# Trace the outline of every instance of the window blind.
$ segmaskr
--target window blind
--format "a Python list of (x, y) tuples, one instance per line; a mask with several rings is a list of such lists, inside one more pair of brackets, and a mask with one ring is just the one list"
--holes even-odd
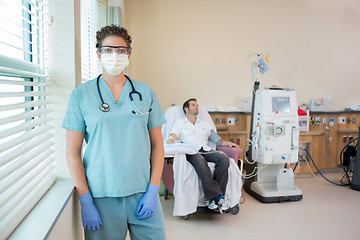
[(94, 78), (101, 73), (101, 65), (96, 53), (96, 31), (98, 30), (106, 24), (106, 0), (81, 0), (80, 4), (81, 12), (81, 74), (82, 82), (85, 82)]
[(113, 24), (121, 26), (123, 25), (121, 21), (121, 10), (120, 6), (109, 6), (107, 10), (107, 23), (110, 24), (108, 25)]
[(46, 66), (47, 46), (47, 0), (22, 0), (12, 1), (0, 0), (0, 129), (0, 239), (6, 239), (56, 180), (55, 168), (52, 155), (54, 151), (52, 147), (54, 144), (51, 123), (53, 119), (49, 116), (52, 111), (50, 107), (51, 103), (46, 97), (50, 94), (47, 90), (47, 70)]

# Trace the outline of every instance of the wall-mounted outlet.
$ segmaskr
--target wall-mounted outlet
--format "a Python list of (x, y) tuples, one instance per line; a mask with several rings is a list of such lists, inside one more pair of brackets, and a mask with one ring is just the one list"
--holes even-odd
[(227, 124), (230, 125), (235, 125), (235, 118), (230, 118), (226, 119), (228, 120)]
[[(302, 165), (306, 165), (311, 164), (310, 156), (307, 154), (311, 152), (311, 142), (299, 142), (299, 164)], [(305, 150), (306, 148), (306, 152)]]
[(349, 124), (351, 123), (351, 117), (347, 117), (346, 121), (348, 125)]
[(346, 122), (346, 118), (344, 117), (338, 117), (338, 124), (345, 124)]

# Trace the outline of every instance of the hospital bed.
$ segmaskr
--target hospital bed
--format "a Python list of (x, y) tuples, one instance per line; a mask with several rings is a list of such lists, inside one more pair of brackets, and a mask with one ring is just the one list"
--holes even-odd
[[(206, 214), (212, 214), (217, 212), (208, 209), (205, 203), (204, 194), (202, 190), (201, 183), (194, 168), (186, 159), (185, 154), (192, 154), (196, 152), (190, 147), (182, 143), (167, 144), (166, 140), (169, 136), (171, 128), (177, 119), (186, 118), (181, 106), (172, 106), (166, 110), (164, 114), (166, 121), (162, 128), (162, 132), (164, 140), (165, 156), (165, 160), (162, 178), (163, 183), (165, 186), (165, 199), (167, 199), (170, 191), (174, 196), (174, 204), (173, 215), (187, 219), (193, 213), (197, 211)], [(243, 162), (239, 157), (242, 152), (241, 148), (220, 147), (216, 147), (214, 143), (209, 143), (210, 146), (224, 152), (230, 157), (229, 178), (225, 195), (229, 202), (230, 208), (227, 212), (231, 213), (235, 215), (239, 212), (239, 203), (241, 196), (242, 181), (241, 177)], [(209, 114), (204, 108), (200, 107), (198, 118), (208, 122), (212, 126), (214, 131), (216, 131), (215, 126)], [(215, 167), (215, 163), (207, 163), (213, 173)]]

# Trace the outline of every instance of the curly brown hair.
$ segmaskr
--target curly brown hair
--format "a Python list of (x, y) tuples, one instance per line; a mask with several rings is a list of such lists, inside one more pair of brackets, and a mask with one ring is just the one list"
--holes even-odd
[(96, 32), (96, 38), (97, 42), (96, 44), (96, 48), (100, 48), (104, 39), (109, 36), (115, 36), (123, 38), (127, 45), (127, 46), (131, 52), (131, 45), (132, 41), (131, 37), (128, 33), (128, 31), (124, 28), (113, 24), (111, 25), (105, 26), (100, 29), (100, 30)]

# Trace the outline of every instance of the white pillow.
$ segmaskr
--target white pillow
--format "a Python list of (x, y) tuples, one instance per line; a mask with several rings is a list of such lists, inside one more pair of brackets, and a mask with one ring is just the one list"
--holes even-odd
[(172, 144), (164, 144), (165, 154), (171, 154), (169, 155), (181, 153), (184, 154), (194, 154), (198, 152), (190, 145), (188, 145), (181, 143), (176, 143)]

